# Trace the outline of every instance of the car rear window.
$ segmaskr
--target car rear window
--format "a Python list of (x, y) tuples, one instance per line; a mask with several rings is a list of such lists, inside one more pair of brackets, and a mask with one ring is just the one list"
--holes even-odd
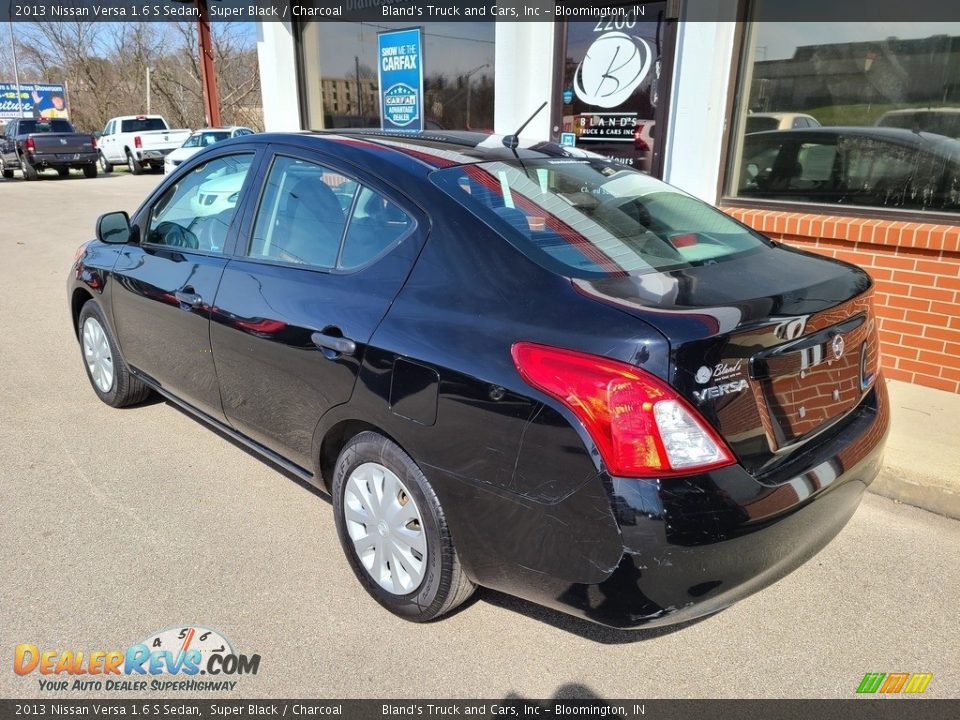
[(47, 121), (24, 120), (20, 122), (19, 131), (22, 134), (49, 133), (71, 133), (75, 131), (68, 121), (55, 119)]
[(162, 118), (144, 118), (142, 119), (126, 119), (121, 122), (121, 132), (144, 132), (168, 129)]
[(749, 133), (774, 130), (779, 129), (779, 119), (771, 117), (747, 117), (746, 122), (746, 132)]
[(564, 276), (635, 275), (717, 262), (770, 246), (766, 240), (714, 208), (647, 175), (603, 159), (560, 159), (529, 161), (500, 161), (440, 169), (431, 174), (432, 181), (450, 196), (503, 235), (529, 257)]

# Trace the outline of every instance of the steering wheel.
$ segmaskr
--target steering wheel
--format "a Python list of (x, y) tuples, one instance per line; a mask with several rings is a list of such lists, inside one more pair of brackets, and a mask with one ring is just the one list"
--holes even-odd
[(187, 249), (199, 249), (199, 241), (196, 235), (188, 229), (176, 223), (168, 221), (163, 221), (156, 226), (150, 233), (151, 242), (159, 244)]

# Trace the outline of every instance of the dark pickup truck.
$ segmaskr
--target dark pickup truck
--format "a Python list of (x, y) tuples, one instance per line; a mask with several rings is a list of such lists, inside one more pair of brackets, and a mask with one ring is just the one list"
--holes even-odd
[(87, 178), (97, 177), (97, 161), (98, 155), (95, 138), (91, 135), (77, 132), (66, 119), (13, 119), (7, 122), (4, 135), (0, 140), (0, 172), (4, 178), (12, 178), (15, 169), (20, 168), (25, 180), (37, 180), (42, 169), (55, 169), (62, 178), (68, 176), (70, 168), (81, 169)]

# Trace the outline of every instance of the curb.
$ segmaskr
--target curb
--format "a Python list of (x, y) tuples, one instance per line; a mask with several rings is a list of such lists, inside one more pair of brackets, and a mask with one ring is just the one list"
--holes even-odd
[(877, 477), (868, 488), (870, 492), (913, 506), (955, 519), (960, 520), (960, 492), (939, 484), (935, 479), (921, 477), (915, 472), (891, 465), (884, 465)]

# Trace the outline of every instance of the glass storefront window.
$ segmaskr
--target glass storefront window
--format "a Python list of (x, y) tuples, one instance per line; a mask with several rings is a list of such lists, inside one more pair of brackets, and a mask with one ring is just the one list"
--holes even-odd
[(763, 10), (785, 0), (756, 0), (752, 9), (756, 21), (746, 25), (726, 187), (728, 197), (901, 211), (960, 212), (960, 23), (890, 22), (837, 23), (763, 22)]
[[(377, 69), (377, 36), (380, 31), (412, 27), (410, 22), (316, 22), (301, 22), (298, 30), (307, 127), (311, 129), (380, 128), (380, 98)], [(494, 66), (495, 22), (423, 22), (424, 130), (469, 130), (492, 131), (494, 112)]]

